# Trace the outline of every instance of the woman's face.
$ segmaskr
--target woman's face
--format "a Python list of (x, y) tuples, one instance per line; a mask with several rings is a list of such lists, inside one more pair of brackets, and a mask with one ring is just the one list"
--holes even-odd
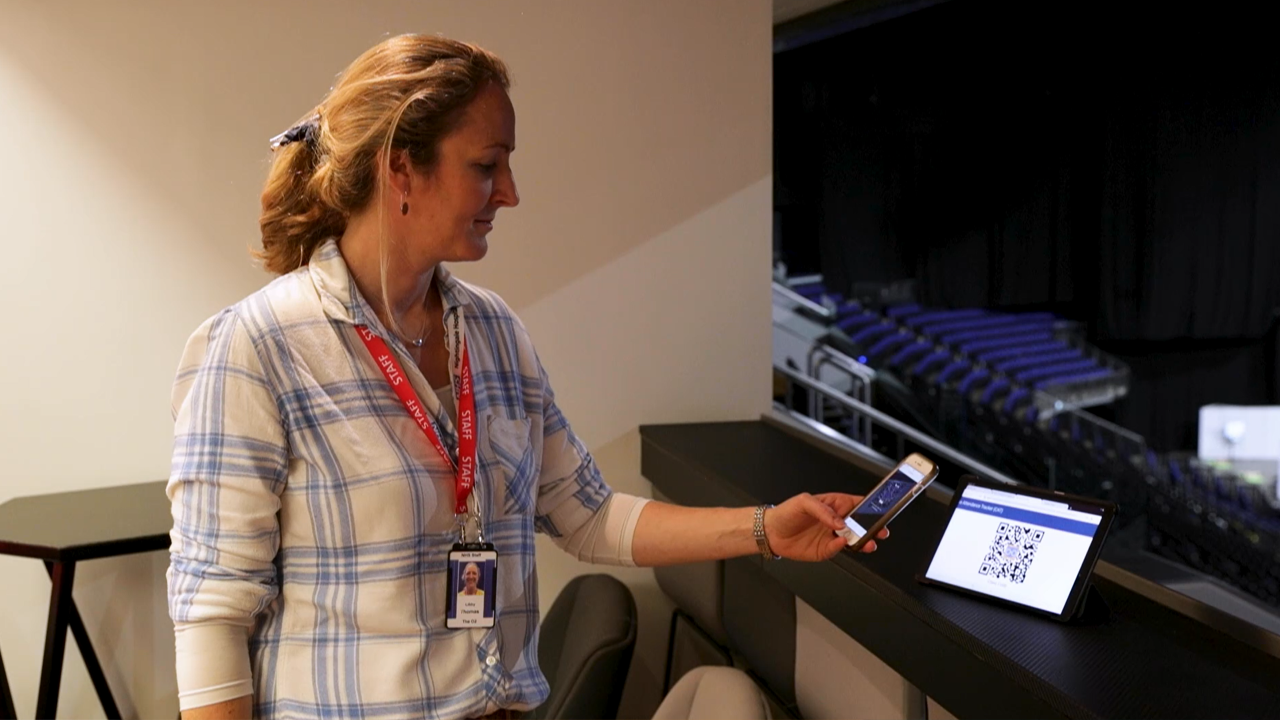
[[(498, 208), (517, 206), (519, 200), (509, 159), (515, 148), (515, 117), (513, 107), (505, 91), (498, 84), (489, 83), (466, 109), (458, 127), (441, 141), (436, 166), (424, 175), (413, 171), (410, 191), (406, 199), (410, 207), (410, 213), (403, 218), (408, 252), (427, 262), (480, 260), (488, 251), (487, 235), (491, 231)], [(400, 215), (401, 197), (391, 198), (394, 216)]]
[(466, 591), (470, 592), (475, 590), (477, 586), (479, 578), (479, 570), (477, 566), (473, 564), (468, 564), (464, 570), (463, 577)]

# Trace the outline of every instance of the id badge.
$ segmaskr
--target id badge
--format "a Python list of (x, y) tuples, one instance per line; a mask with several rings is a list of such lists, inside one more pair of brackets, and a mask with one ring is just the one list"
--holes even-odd
[(495, 613), (497, 570), (496, 564), (497, 554), (492, 543), (456, 543), (448, 555), (448, 570), (446, 627), (451, 628), (492, 628), (495, 623)]

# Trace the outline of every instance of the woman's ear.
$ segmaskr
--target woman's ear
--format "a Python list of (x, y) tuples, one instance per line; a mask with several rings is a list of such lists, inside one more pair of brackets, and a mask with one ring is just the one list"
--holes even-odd
[(388, 186), (398, 195), (407, 195), (411, 192), (412, 180), (414, 175), (412, 161), (407, 149), (392, 149), (386, 165)]

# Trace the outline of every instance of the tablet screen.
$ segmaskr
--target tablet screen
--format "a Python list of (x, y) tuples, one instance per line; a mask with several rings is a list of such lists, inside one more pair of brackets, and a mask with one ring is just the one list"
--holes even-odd
[(964, 487), (925, 575), (928, 579), (1056, 614), (1063, 613), (1079, 574), (1102, 524), (1105, 507), (1073, 499), (1063, 500), (969, 484)]

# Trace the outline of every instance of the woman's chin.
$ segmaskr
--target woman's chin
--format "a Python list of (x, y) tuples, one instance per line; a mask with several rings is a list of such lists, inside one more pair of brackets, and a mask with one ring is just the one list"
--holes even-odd
[(481, 260), (486, 256), (489, 249), (489, 245), (486, 237), (472, 234), (462, 249), (456, 261), (461, 262), (473, 262)]

